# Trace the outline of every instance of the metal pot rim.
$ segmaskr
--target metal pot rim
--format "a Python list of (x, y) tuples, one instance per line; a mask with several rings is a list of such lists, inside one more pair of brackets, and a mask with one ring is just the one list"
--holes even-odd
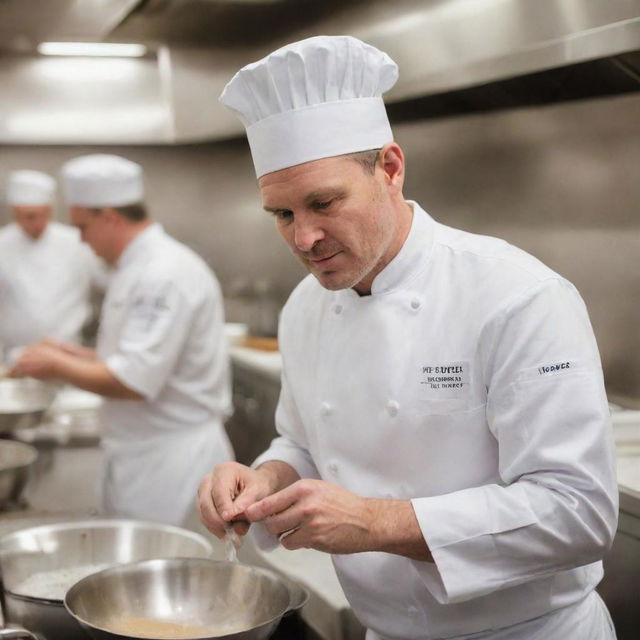
[[(289, 594), (289, 604), (279, 613), (263, 621), (259, 624), (233, 633), (244, 633), (279, 620), (288, 612), (298, 609), (305, 604), (308, 598), (308, 592), (304, 598), (298, 597), (297, 602), (292, 594), (292, 581), (284, 578), (276, 572), (266, 568), (210, 558), (157, 558), (132, 562), (108, 568), (90, 575), (77, 582), (67, 591), (64, 601), (64, 606), (67, 611), (79, 624), (108, 634), (119, 635), (107, 628), (99, 626), (82, 618), (74, 612), (68, 602), (72, 592), (82, 588), (82, 583), (100, 574), (107, 574), (116, 573), (125, 569), (143, 565), (164, 562), (175, 564), (186, 561), (199, 564), (236, 566), (255, 574), (260, 574), (272, 579), (283, 585)], [(210, 635), (190, 636), (189, 640), (203, 640), (216, 637)], [(150, 640), (146, 636), (127, 635), (126, 637), (132, 640)]]
[(29, 535), (33, 535), (43, 531), (65, 531), (84, 528), (97, 529), (117, 528), (124, 526), (131, 526), (135, 528), (150, 528), (160, 531), (178, 533), (195, 541), (201, 542), (211, 550), (211, 546), (204, 536), (196, 532), (173, 525), (166, 524), (143, 520), (116, 518), (98, 518), (82, 520), (59, 522), (33, 526), (17, 530), (0, 537), (0, 557), (11, 554), (13, 550), (5, 549), (6, 545), (13, 540)]

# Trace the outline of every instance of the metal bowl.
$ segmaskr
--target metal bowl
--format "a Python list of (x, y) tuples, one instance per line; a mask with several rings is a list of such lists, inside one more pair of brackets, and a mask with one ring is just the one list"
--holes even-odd
[(4, 508), (7, 504), (18, 500), (28, 480), (29, 469), (38, 457), (37, 451), (33, 446), (19, 442), (0, 439), (0, 509)]
[[(200, 534), (173, 526), (139, 521), (138, 520), (92, 520), (45, 525), (16, 531), (0, 539), (0, 568), (2, 572), (5, 621), (21, 626), (47, 640), (86, 640), (86, 635), (64, 608), (63, 600), (66, 589), (80, 578), (108, 566), (153, 558), (180, 557), (188, 556), (205, 558), (211, 555), (213, 550), (209, 542)], [(61, 574), (68, 583), (59, 580)]]
[(50, 383), (42, 382), (33, 378), (10, 378), (2, 377), (0, 381), (0, 433), (32, 427), (40, 422), (45, 412), (54, 400), (58, 388)]
[(268, 570), (237, 563), (195, 558), (160, 559), (123, 565), (94, 574), (76, 583), (67, 593), (65, 604), (68, 611), (93, 638), (100, 640), (120, 640), (124, 638), (158, 638), (261, 640), (270, 636), (285, 613), (301, 607), (307, 599), (306, 590)]

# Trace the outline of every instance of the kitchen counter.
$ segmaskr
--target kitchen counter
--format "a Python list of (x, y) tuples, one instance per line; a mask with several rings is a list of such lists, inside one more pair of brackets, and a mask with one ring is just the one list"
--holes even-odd
[(239, 346), (232, 346), (230, 350), (230, 355), (233, 362), (238, 365), (250, 368), (258, 373), (278, 382), (280, 382), (280, 375), (282, 367), (282, 357), (279, 351), (267, 351)]

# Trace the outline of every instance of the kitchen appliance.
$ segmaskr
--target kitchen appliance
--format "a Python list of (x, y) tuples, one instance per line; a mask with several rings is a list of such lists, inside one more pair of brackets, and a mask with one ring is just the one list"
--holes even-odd
[[(2, 605), (5, 624), (9, 623), (23, 627), (45, 640), (86, 640), (86, 635), (64, 607), (62, 594), (56, 597), (65, 571), (78, 573), (78, 568), (86, 567), (88, 575), (93, 567), (97, 571), (107, 566), (154, 558), (183, 557), (209, 557), (213, 549), (204, 537), (196, 533), (173, 526), (132, 520), (89, 520), (52, 524), (19, 530), (0, 539), (0, 566), (2, 581)], [(42, 584), (34, 583), (34, 575), (41, 576)], [(0, 638), (7, 637), (0, 630)], [(39, 593), (32, 596), (27, 593)]]
[(0, 433), (8, 432), (35, 426), (40, 422), (45, 412), (56, 396), (57, 387), (51, 383), (47, 383), (31, 378), (11, 378), (1, 377), (0, 382)]
[(194, 558), (160, 559), (119, 566), (92, 575), (76, 583), (67, 593), (64, 604), (69, 612), (95, 640), (116, 640), (123, 637), (186, 638), (233, 638), (237, 640), (261, 640), (269, 637), (285, 613), (298, 609), (306, 602), (307, 595), (304, 589), (270, 571), (237, 563)]
[(34, 464), (38, 456), (38, 452), (33, 446), (20, 442), (0, 439), (0, 510), (12, 504), (17, 504), (21, 494), (27, 482), (30, 467)]

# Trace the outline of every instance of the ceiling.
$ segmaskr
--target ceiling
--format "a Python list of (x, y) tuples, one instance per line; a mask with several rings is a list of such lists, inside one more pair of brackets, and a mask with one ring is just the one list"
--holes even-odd
[[(317, 34), (352, 34), (386, 51), (400, 66), (400, 79), (385, 97), (392, 120), (437, 117), (617, 94), (640, 90), (640, 0), (392, 0), (116, 0), (0, 0), (0, 142), (99, 143), (168, 143), (213, 140), (242, 134), (242, 126), (216, 103), (218, 95), (235, 70), (288, 42)], [(145, 43), (149, 48), (147, 59), (138, 61), (48, 60), (34, 52), (42, 41), (92, 41)]]

